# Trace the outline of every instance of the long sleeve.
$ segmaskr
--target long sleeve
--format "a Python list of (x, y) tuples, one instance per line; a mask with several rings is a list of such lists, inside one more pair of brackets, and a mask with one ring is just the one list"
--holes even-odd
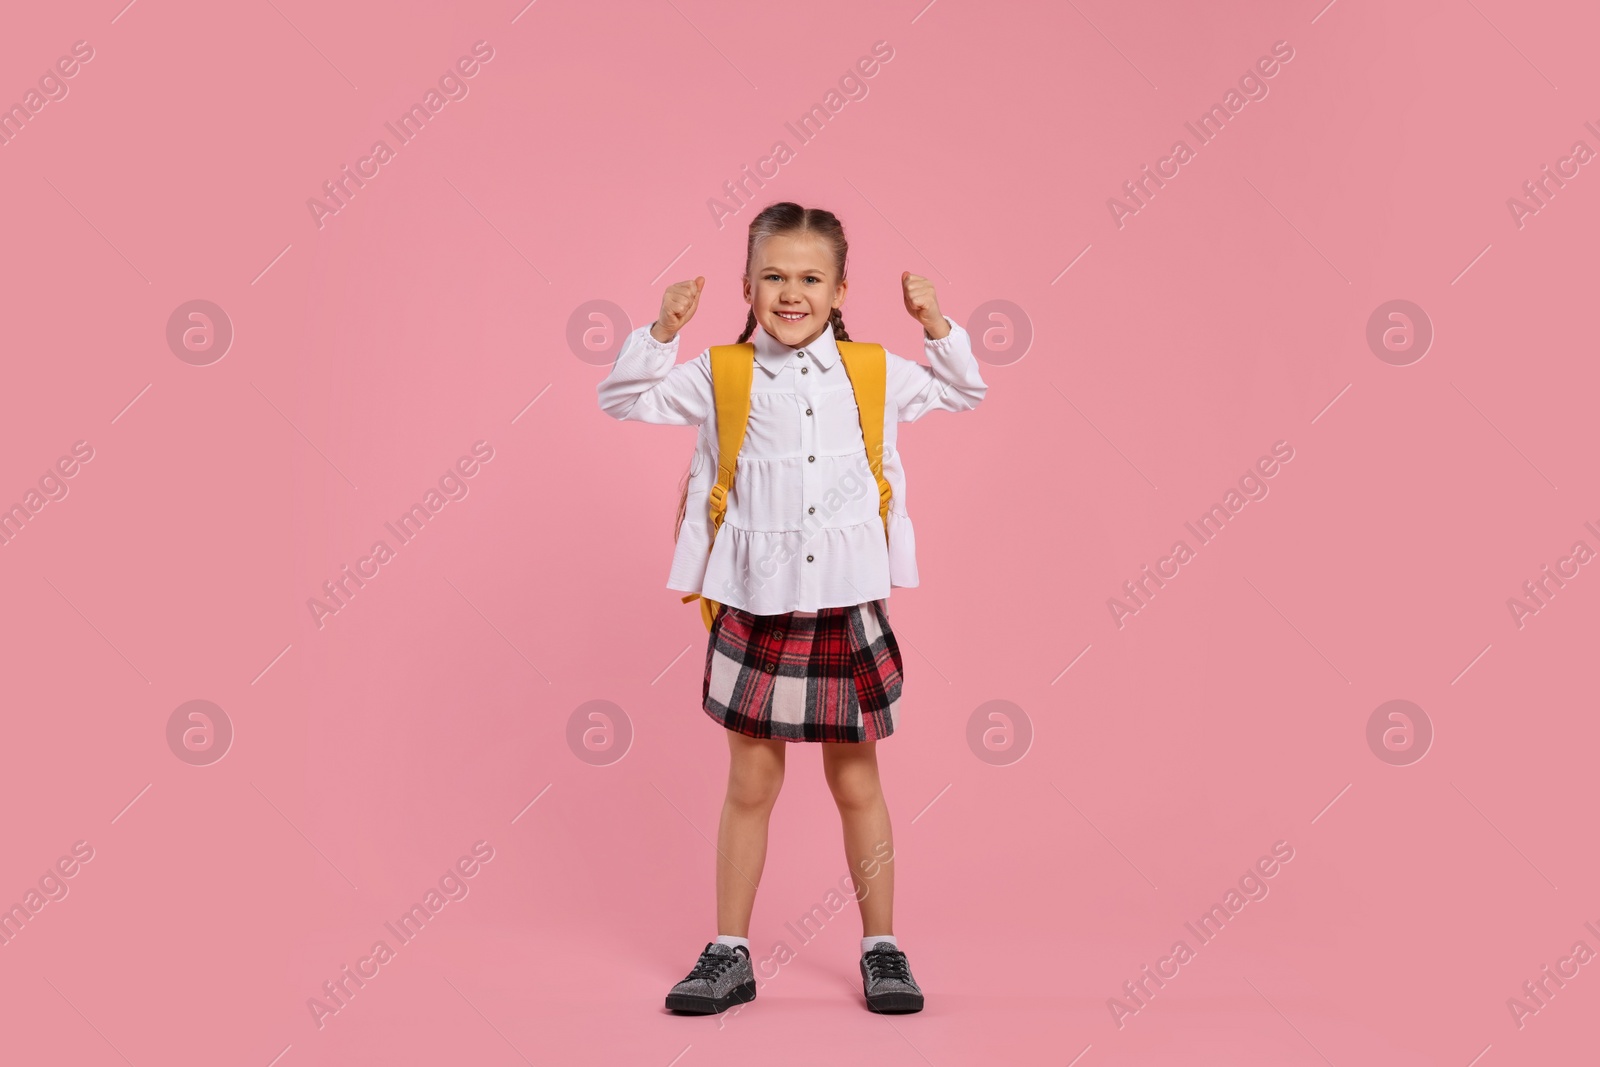
[(663, 345), (651, 335), (649, 324), (634, 330), (625, 341), (608, 375), (597, 385), (599, 407), (613, 418), (667, 425), (701, 425), (712, 411), (713, 397), (708, 350), (693, 360), (677, 366), (678, 336)]
[(912, 422), (936, 410), (967, 411), (977, 407), (987, 392), (967, 331), (945, 315), (951, 333), (941, 339), (924, 338), (928, 366), (891, 354), (888, 360), (888, 395), (898, 412), (898, 422)]

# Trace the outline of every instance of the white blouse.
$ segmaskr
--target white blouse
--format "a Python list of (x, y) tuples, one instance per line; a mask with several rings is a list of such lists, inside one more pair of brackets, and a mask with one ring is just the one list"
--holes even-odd
[(609, 374), (597, 387), (600, 408), (615, 419), (700, 427), (691, 463), (686, 510), (666, 587), (762, 615), (847, 606), (887, 597), (892, 586), (918, 586), (913, 526), (906, 510), (905, 477), (897, 442), (897, 426), (938, 410), (963, 411), (975, 408), (987, 392), (966, 331), (947, 316), (951, 332), (943, 339), (924, 339), (929, 367), (888, 352), (883, 473), (892, 490), (886, 542), (877, 486), (869, 467), (852, 386), (829, 325), (817, 340), (799, 349), (784, 345), (757, 325), (750, 338), (760, 372), (753, 377), (750, 414), (724, 521), (713, 542), (707, 496), (716, 479), (718, 442), (709, 349), (677, 366), (678, 337), (663, 345), (642, 325), (627, 337)]

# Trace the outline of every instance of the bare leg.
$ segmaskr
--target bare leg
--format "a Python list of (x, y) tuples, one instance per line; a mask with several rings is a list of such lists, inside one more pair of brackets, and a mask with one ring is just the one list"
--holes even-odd
[(862, 937), (893, 933), (892, 924), (894, 878), (892, 829), (879, 778), (875, 742), (858, 743), (832, 742), (822, 744), (824, 772), (841, 817), (846, 855), (857, 894), (863, 927)]
[(730, 752), (728, 785), (718, 833), (717, 888), (717, 933), (747, 937), (756, 892), (766, 856), (769, 818), (782, 786), (787, 741), (749, 737), (728, 729)]

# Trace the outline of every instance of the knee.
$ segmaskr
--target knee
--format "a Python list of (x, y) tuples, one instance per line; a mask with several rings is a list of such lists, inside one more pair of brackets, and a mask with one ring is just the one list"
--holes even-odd
[(769, 771), (736, 773), (730, 776), (727, 793), (727, 802), (731, 805), (742, 809), (754, 811), (770, 809), (775, 803), (782, 787), (783, 776), (781, 768), (774, 773)]
[(881, 802), (881, 786), (876, 774), (850, 773), (835, 773), (827, 776), (828, 786), (839, 809), (865, 810)]

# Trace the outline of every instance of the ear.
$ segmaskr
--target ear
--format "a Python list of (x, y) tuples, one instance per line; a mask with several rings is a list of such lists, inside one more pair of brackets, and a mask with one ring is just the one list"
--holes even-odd
[(835, 296), (833, 300), (832, 307), (836, 309), (840, 308), (846, 299), (848, 284), (848, 279), (841, 279), (837, 286)]
[(747, 274), (742, 281), (743, 298), (747, 304), (752, 303), (752, 288), (748, 274)]

